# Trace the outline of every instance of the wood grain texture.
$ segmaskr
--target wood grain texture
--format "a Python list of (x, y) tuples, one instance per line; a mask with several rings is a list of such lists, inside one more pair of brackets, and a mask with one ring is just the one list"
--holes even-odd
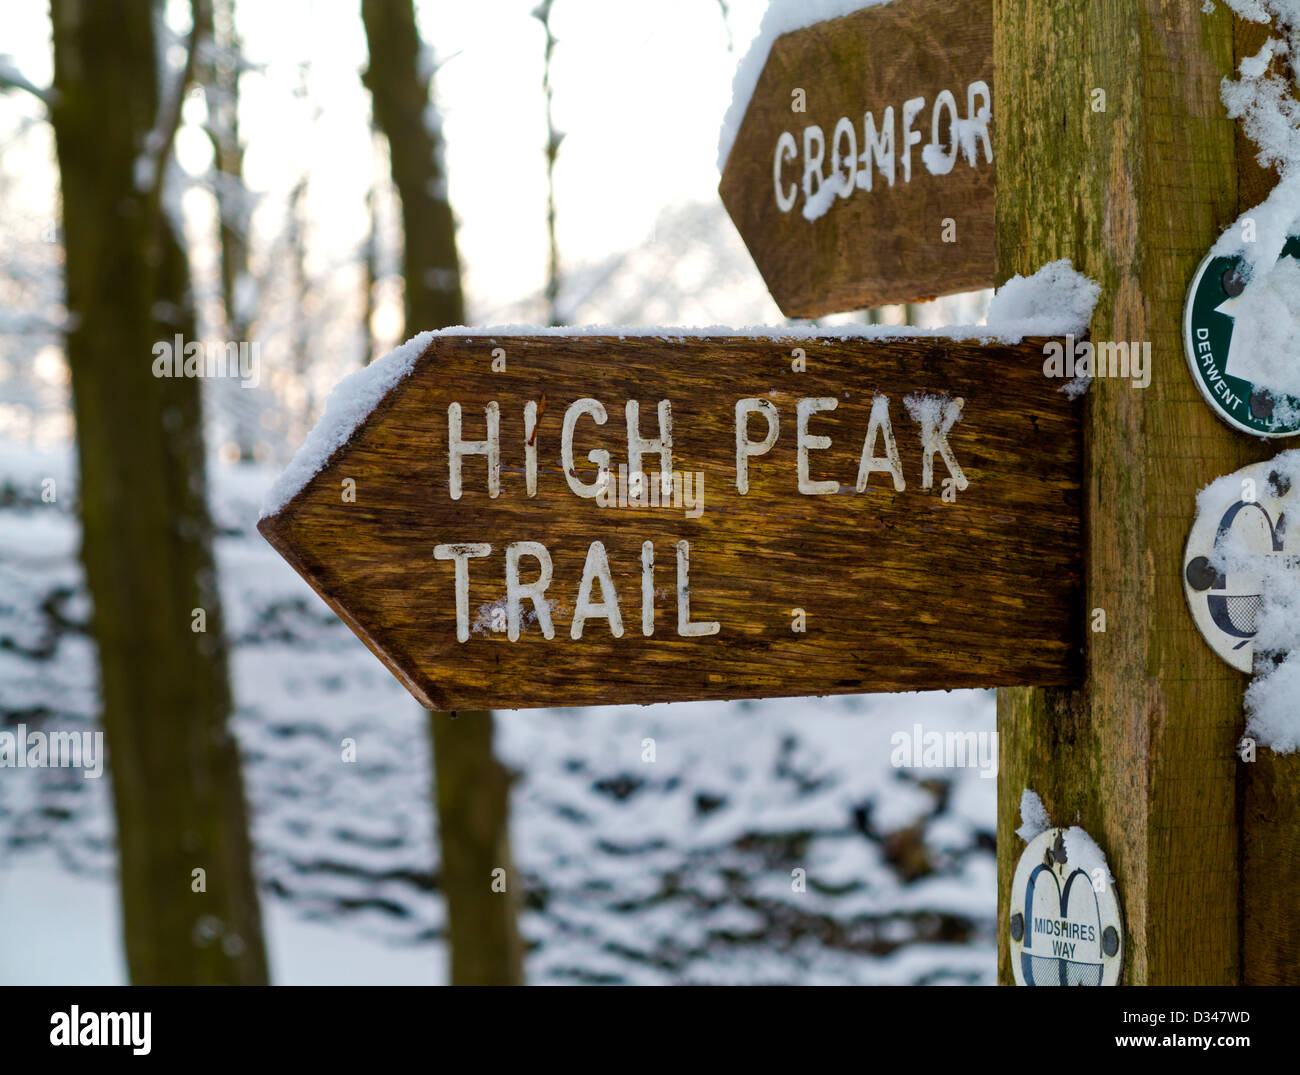
[[(1073, 682), (1077, 671), (1081, 587), (1078, 407), (1042, 375), (1042, 340), (1011, 347), (929, 339), (880, 341), (498, 337), (442, 337), (319, 474), (278, 514), (261, 522), (261, 532), (429, 709), (509, 708)], [(614, 467), (627, 461), (625, 400), (640, 401), (642, 436), (655, 435), (657, 401), (672, 400), (675, 470), (704, 474), (704, 513), (692, 520), (679, 508), (601, 507), (572, 493), (561, 470), (559, 444), (565, 408), (585, 396), (603, 401), (610, 418), (604, 427), (582, 418), (574, 442), (581, 481), (596, 479), (587, 451), (607, 447)], [(438, 543), (491, 542), (492, 556), (470, 561), (470, 615), (504, 596), (504, 548), (521, 539), (544, 543), (554, 562), (555, 637), (547, 641), (535, 624), (514, 642), (488, 628), (456, 641), (452, 564), (432, 556)], [(903, 406), (910, 392), (963, 398), (962, 416), (947, 438), (970, 485), (949, 504), (941, 496), (947, 465), (935, 456), (933, 489), (923, 489), (920, 428)], [(599, 539), (607, 548), (626, 633), (615, 639), (604, 620), (590, 620), (580, 641), (569, 637), (570, 622), (589, 544)], [(466, 439), (486, 436), (485, 406), (500, 403), (501, 490), (489, 498), (485, 457), (466, 459), (462, 499), (448, 496), (448, 405), (461, 403)], [(748, 396), (769, 399), (780, 411), (780, 434), (770, 453), (751, 460), (749, 495), (736, 492), (735, 402)], [(897, 493), (887, 474), (873, 474), (864, 493), (855, 491), (858, 467), (874, 394), (887, 395), (907, 488)], [(800, 397), (835, 397), (839, 408), (812, 416), (809, 433), (832, 438), (830, 448), (810, 452), (810, 477), (842, 483), (838, 495), (800, 495), (796, 467), (796, 404)], [(690, 542), (691, 617), (722, 624), (712, 638), (677, 635), (675, 542)], [(655, 542), (658, 609), (653, 638), (641, 635), (641, 542)], [(526, 496), (524, 403), (544, 397), (538, 428), (537, 497)], [(489, 369), (496, 346), (509, 355), (506, 372)], [(807, 372), (790, 369), (795, 346), (807, 352)], [(807, 632), (791, 631), (795, 607), (806, 611)], [(342, 502), (343, 479), (356, 481), (356, 503)], [(751, 439), (760, 440), (766, 424), (755, 418)]]
[[(1004, 278), (1065, 256), (1104, 287), (1092, 338), (1151, 341), (1154, 365), (1149, 389), (1099, 379), (1089, 392), (1085, 414), (1087, 607), (1105, 609), (1107, 632), (1090, 635), (1085, 689), (999, 691), (999, 975), (1007, 984), (1007, 888), (1023, 844), (1015, 835), (1022, 789), (1037, 790), (1055, 822), (1087, 828), (1109, 856), (1127, 927), (1125, 981), (1130, 984), (1210, 984), (1242, 981), (1237, 738), (1242, 732), (1242, 677), (1216, 657), (1196, 632), (1182, 594), (1180, 558), (1195, 511), (1195, 493), (1212, 479), (1269, 453), (1219, 422), (1200, 398), (1187, 370), (1179, 327), (1186, 288), (1200, 259), (1236, 214), (1239, 167), (1235, 131), (1219, 100), (1220, 80), (1233, 69), (1233, 23), (1222, 4), (1211, 15), (1182, 0), (995, 0), (999, 276)], [(1094, 88), (1106, 90), (1106, 113), (1089, 108)]]
[[(948, 175), (932, 175), (921, 158), (933, 135), (932, 109), (944, 89), (953, 93), (961, 118), (968, 118), (968, 86), (977, 79), (993, 86), (991, 0), (899, 0), (783, 35), (775, 41), (726, 164), (719, 193), (777, 304), (786, 316), (809, 317), (993, 286), (995, 270), (994, 167), (981, 148), (974, 167), (960, 154)], [(894, 109), (896, 177), (891, 187), (876, 170), (871, 190), (855, 189), (848, 198), (838, 197), (823, 217), (810, 221), (803, 216), (804, 192), (792, 210), (783, 213), (776, 202), (773, 168), (780, 135), (788, 131), (799, 145), (799, 158), (783, 164), (784, 187), (802, 180), (804, 128), (819, 125), (826, 142), (822, 175), (830, 175), (833, 133), (841, 116), (854, 125), (859, 156), (865, 151), (864, 113), (870, 111), (879, 131), (887, 108)], [(902, 173), (904, 102), (918, 96), (926, 100), (913, 126), (923, 140), (910, 148), (910, 182)], [(806, 113), (792, 111), (794, 89), (806, 91)], [(954, 242), (944, 242), (944, 221), (955, 222)], [(948, 139), (948, 112), (940, 120), (940, 139)]]

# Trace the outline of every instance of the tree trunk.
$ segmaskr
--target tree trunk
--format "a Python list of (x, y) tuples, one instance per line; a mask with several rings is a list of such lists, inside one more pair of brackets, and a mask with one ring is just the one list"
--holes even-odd
[(472, 711), (455, 714), (431, 713), (431, 722), (435, 768), (435, 790), (442, 861), (440, 885), (447, 903), (451, 982), (456, 985), (517, 985), (523, 983), (521, 943), (517, 929), (518, 882), (512, 868), (509, 841), (509, 775), (492, 753), (493, 717), (490, 712)]
[(194, 7), (199, 21), (200, 43), (206, 45), (196, 63), (196, 78), (204, 91), (207, 113), (206, 129), (214, 152), (214, 194), (218, 209), (221, 295), (227, 330), (231, 339), (245, 340), (250, 327), (250, 311), (242, 308), (238, 292), (240, 279), (248, 271), (249, 196), (243, 181), (243, 150), (238, 127), (238, 82), (241, 44), (235, 26), (235, 0), (195, 0)]
[[(131, 980), (138, 984), (259, 984), (268, 980), (237, 746), (227, 726), (231, 702), (206, 498), (199, 381), (154, 377), (154, 343), (194, 334), (187, 261), (157, 196), (155, 181), (140, 157), (161, 112), (154, 26), (161, 15), (151, 0), (52, 0), (56, 103), (52, 110), (62, 184), (69, 327), (67, 342), (79, 455), (84, 564), (91, 596), (118, 833), (126, 954)], [(152, 142), (159, 172), (167, 166), (169, 136)], [(206, 631), (195, 631), (198, 609), (206, 615)]]
[[(446, 899), (452, 984), (521, 984), (522, 956), (516, 920), (517, 882), (510, 859), (508, 835), (509, 777), (492, 752), (493, 718), (489, 712), (464, 712), (454, 719), (447, 714), (431, 713), (436, 795), (442, 855), (441, 887)], [(465, 314), (453, 213), (448, 199), (440, 133), (429, 98), (431, 70), (426, 67), (411, 0), (362, 0), (362, 12), (372, 64), (362, 78), (372, 94), (375, 123), (388, 139), (393, 177), (401, 202), (404, 239), (405, 333), (464, 324)]]
[(548, 273), (545, 294), (549, 325), (556, 327), (564, 323), (559, 306), (560, 285), (560, 264), (557, 231), (557, 214), (555, 169), (563, 134), (556, 129), (553, 117), (553, 95), (552, 68), (556, 41), (550, 23), (552, 0), (542, 0), (531, 14), (541, 22), (545, 35), (543, 86), (547, 131), (546, 158), (547, 192)]
[(411, 0), (362, 0), (362, 13), (372, 62), (362, 78), (372, 95), (375, 124), (388, 139), (392, 176), (400, 198), (404, 238), (405, 321), (407, 334), (464, 323), (465, 313), (453, 214), (448, 198), (441, 136), (429, 95), (432, 71), (423, 69), (429, 53), (421, 48)]
[[(197, 22), (196, 40), (200, 48), (195, 67), (196, 80), (204, 93), (207, 115), (206, 130), (213, 149), (212, 188), (217, 209), (220, 291), (226, 340), (251, 343), (254, 315), (247, 286), (252, 199), (243, 182), (244, 148), (240, 138), (238, 117), (241, 44), (235, 25), (235, 0), (194, 0), (193, 8)], [(240, 462), (253, 462), (259, 435), (257, 397), (234, 379), (216, 383)]]
[[(1241, 184), (1253, 169), (1219, 100), (1220, 82), (1234, 67), (1234, 26), (1230, 10), (1167, 0), (995, 0), (997, 227), (1000, 279), (1066, 256), (1103, 287), (1092, 328), (1093, 340), (1151, 341), (1153, 371), (1148, 389), (1104, 377), (1092, 382), (1085, 411), (1087, 608), (1106, 611), (1106, 631), (1089, 634), (1086, 686), (1077, 691), (1021, 689), (999, 691), (999, 977), (1011, 981), (1007, 944), (1008, 887), (1023, 844), (1014, 834), (1022, 788), (1038, 791), (1055, 823), (1084, 826), (1108, 854), (1127, 928), (1124, 982), (1131, 984), (1231, 984), (1260, 978), (1246, 958), (1264, 903), (1243, 883), (1243, 788), (1262, 793), (1262, 779), (1287, 767), (1290, 788), (1298, 787), (1296, 760), (1262, 755), (1254, 773), (1234, 753), (1242, 728), (1242, 677), (1213, 654), (1194, 628), (1181, 587), (1182, 552), (1195, 510), (1195, 495), (1209, 480), (1273, 453), (1218, 421), (1193, 386), (1183, 353), (1181, 318), (1186, 290), (1199, 261), (1238, 213)], [(1296, 811), (1286, 810), (1293, 854), (1282, 868), (1295, 874)], [(1273, 866), (1267, 893), (1294, 892)], [(1278, 915), (1273, 929), (1291, 931), (1295, 897), (1288, 895), (1290, 913)], [(1093, 108), (1097, 88), (1105, 91), (1105, 112)]]

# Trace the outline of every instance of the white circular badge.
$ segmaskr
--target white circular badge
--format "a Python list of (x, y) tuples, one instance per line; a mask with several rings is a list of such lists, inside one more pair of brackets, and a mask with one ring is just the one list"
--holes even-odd
[(1287, 510), (1291, 503), (1292, 482), (1277, 460), (1250, 465), (1215, 483), (1198, 499), (1198, 513), (1188, 539), (1183, 562), (1184, 589), (1192, 617), (1204, 639), (1219, 657), (1246, 674), (1253, 671), (1256, 618), (1263, 605), (1264, 581), (1262, 570), (1234, 569), (1225, 554), (1230, 548), (1237, 560), (1243, 553), (1262, 566), (1293, 560), (1300, 541), (1287, 525)]
[(1019, 859), (1012, 883), (1009, 927), (1012, 968), (1016, 984), (1033, 986), (1080, 985), (1117, 985), (1122, 967), (1124, 934), (1115, 886), (1099, 848), (1081, 829), (1049, 829), (1031, 840)]

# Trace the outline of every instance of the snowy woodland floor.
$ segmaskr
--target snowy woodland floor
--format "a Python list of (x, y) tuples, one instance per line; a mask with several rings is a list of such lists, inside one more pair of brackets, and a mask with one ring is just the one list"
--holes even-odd
[[(993, 730), (992, 695), (958, 693), (500, 713), (497, 751), (516, 773), (511, 836), (523, 880), (528, 979), (535, 983), (986, 983), (995, 980), (995, 782), (973, 769), (897, 770), (890, 765), (890, 735), (920, 722), (927, 730)], [(219, 559), (248, 788), (273, 973), (279, 983), (436, 982), (444, 976), (443, 909), (435, 888), (438, 854), (431, 800), (426, 716), (390, 675), (258, 536), (252, 526), (273, 469), (219, 467), (213, 476)], [(122, 981), (109, 782), (68, 770), (0, 769), (0, 983), (96, 983)], [(72, 453), (0, 446), (0, 726), (78, 730), (95, 720), (94, 652), (85, 630), (88, 603), (78, 564)], [(357, 763), (339, 760), (344, 736), (357, 740)], [(56, 478), (58, 502), (41, 503), (41, 481)], [(792, 892), (791, 870), (807, 870), (807, 892)], [(641, 742), (656, 739), (657, 761), (641, 762)]]

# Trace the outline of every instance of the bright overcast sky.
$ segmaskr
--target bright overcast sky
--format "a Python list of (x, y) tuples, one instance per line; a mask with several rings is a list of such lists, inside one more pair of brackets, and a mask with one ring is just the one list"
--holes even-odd
[[(658, 214), (673, 203), (716, 199), (716, 142), (736, 63), (758, 26), (766, 0), (729, 0), (736, 53), (730, 53), (719, 0), (555, 0), (551, 24), (558, 41), (553, 67), (556, 124), (566, 134), (557, 167), (561, 256), (575, 265), (646, 241)], [(436, 78), (436, 98), (444, 116), (452, 201), (461, 222), (459, 236), (469, 290), (480, 316), (539, 290), (545, 280), (545, 123), (541, 79), (544, 36), (530, 13), (536, 0), (421, 0), (417, 6), (424, 38), (444, 63)], [(358, 79), (367, 58), (358, 0), (238, 0), (239, 26), (248, 60), (264, 69), (241, 80), (241, 119), (248, 185), (274, 196), (265, 203), (278, 213), (280, 196), (305, 171), (309, 172), (314, 267), (337, 264), (354, 253), (366, 227), (363, 202), (372, 167), (368, 128), (369, 98)], [(3, 0), (4, 50), (33, 81), (44, 84), (51, 78), (48, 11), (38, 0)], [(188, 171), (201, 171), (209, 155), (205, 138), (193, 128), (178, 139), (178, 155)], [(35, 109), (36, 103), (12, 94), (0, 99), (0, 109)], [(294, 99), (303, 61), (310, 63), (306, 99)], [(173, 0), (173, 26), (187, 26), (187, 4)], [(43, 137), (22, 141), (33, 154), (50, 143)], [(260, 220), (257, 227), (273, 234), (280, 221)], [(55, 180), (49, 164), (37, 158), (32, 164)]]

